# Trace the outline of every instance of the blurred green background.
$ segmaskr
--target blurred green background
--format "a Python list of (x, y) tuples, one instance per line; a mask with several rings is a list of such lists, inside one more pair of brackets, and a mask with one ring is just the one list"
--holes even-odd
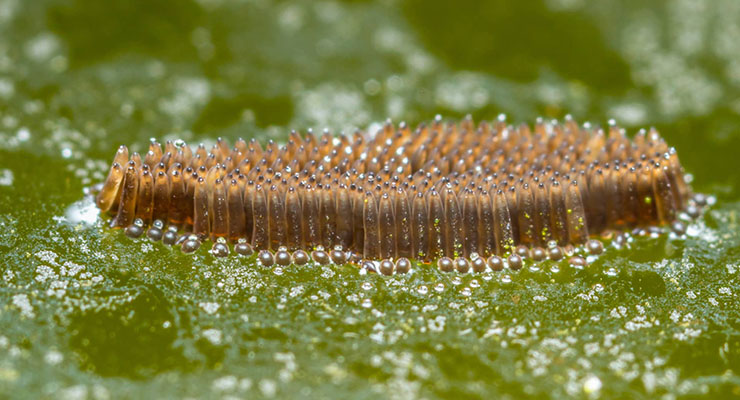
[[(740, 396), (740, 239), (738, 235), (740, 161), (740, 2), (733, 0), (672, 0), (409, 1), (125, 0), (0, 0), (0, 397), (72, 399), (147, 398), (494, 398), (683, 398)], [(696, 190), (714, 195), (718, 201), (704, 217), (691, 224), (686, 239), (640, 238), (623, 250), (612, 249), (583, 271), (548, 263), (513, 274), (443, 275), (421, 265), (413, 275), (388, 278), (362, 275), (353, 267), (264, 269), (245, 259), (216, 260), (202, 248), (194, 257), (110, 231), (98, 220), (92, 225), (81, 223), (67, 209), (80, 204), (85, 186), (101, 181), (118, 144), (143, 152), (150, 137), (211, 142), (218, 136), (282, 140), (290, 129), (372, 130), (387, 118), (414, 124), (440, 114), (452, 120), (471, 113), (476, 119), (491, 119), (503, 112), (515, 123), (572, 115), (579, 120), (603, 124), (612, 117), (631, 132), (654, 125), (675, 146)]]

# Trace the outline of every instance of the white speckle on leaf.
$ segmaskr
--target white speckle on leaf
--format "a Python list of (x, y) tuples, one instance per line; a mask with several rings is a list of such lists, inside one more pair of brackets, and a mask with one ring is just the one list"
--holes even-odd
[(36, 269), (36, 274), (34, 278), (37, 282), (42, 283), (46, 282), (47, 280), (54, 279), (58, 279), (58, 274), (50, 267), (46, 265), (39, 265)]
[(438, 316), (433, 319), (428, 320), (427, 325), (429, 330), (433, 332), (440, 332), (444, 330), (446, 322), (446, 317), (441, 315), (439, 316)]
[(235, 389), (237, 385), (238, 381), (236, 377), (232, 375), (221, 377), (213, 381), (212, 386), (213, 391), (220, 391), (222, 392), (231, 391)]
[(12, 171), (8, 169), (1, 169), (0, 172), (0, 186), (10, 186), (13, 184), (14, 180), (14, 175)]
[(56, 365), (60, 364), (63, 360), (64, 358), (62, 354), (58, 351), (54, 350), (51, 350), (46, 353), (44, 357), (44, 361), (48, 364), (53, 366)]
[(81, 224), (87, 226), (93, 225), (97, 221), (100, 212), (95, 203), (92, 197), (86, 197), (72, 204), (66, 209), (64, 217), (69, 224), (74, 225)]
[(259, 382), (259, 388), (262, 393), (265, 397), (270, 397), (270, 398), (275, 396), (277, 391), (277, 385), (275, 381), (270, 379), (264, 379)]
[(81, 271), (85, 269), (85, 266), (81, 265), (72, 262), (66, 261), (62, 266), (60, 271), (62, 276), (66, 276), (73, 277), (77, 276)]
[(26, 43), (25, 50), (27, 56), (34, 61), (41, 62), (47, 60), (52, 57), (55, 53), (59, 51), (60, 45), (58, 39), (53, 34), (47, 33), (41, 33)]
[(60, 399), (65, 400), (83, 400), (87, 398), (88, 394), (88, 388), (84, 385), (76, 385), (61, 390), (58, 394)]
[(214, 314), (218, 311), (220, 307), (220, 303), (210, 302), (201, 302), (200, 304), (199, 302), (199, 307), (209, 314)]
[(682, 341), (686, 341), (692, 338), (695, 338), (699, 336), (702, 332), (702, 330), (698, 329), (689, 328), (687, 327), (682, 331), (674, 333), (673, 338), (676, 340)]
[(601, 380), (597, 377), (592, 375), (585, 379), (583, 386), (583, 390), (586, 394), (590, 395), (595, 394), (602, 388), (602, 384)]
[(218, 345), (222, 343), (222, 341), (223, 335), (221, 331), (217, 329), (207, 329), (202, 332), (203, 337), (204, 337), (214, 345)]
[(297, 108), (298, 118), (304, 120), (304, 124), (321, 128), (327, 127), (340, 130), (345, 129), (350, 129), (363, 126), (370, 122), (369, 108), (364, 99), (363, 92), (339, 85), (333, 84), (324, 84), (315, 88), (301, 92), (297, 100)]
[(27, 295), (25, 294), (17, 294), (12, 297), (12, 304), (17, 307), (20, 311), (22, 316), (29, 318), (34, 318), (35, 314), (33, 308)]

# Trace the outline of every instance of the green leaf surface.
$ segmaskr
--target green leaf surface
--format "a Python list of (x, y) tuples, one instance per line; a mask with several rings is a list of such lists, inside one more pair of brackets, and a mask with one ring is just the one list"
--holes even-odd
[[(365, 1), (79, 0), (0, 1), (0, 398), (99, 399), (126, 398), (683, 398), (740, 396), (740, 95), (740, 3), (736, 1), (616, 1), (546, 0), (530, 2)], [(638, 237), (621, 249), (612, 247), (582, 270), (560, 263), (525, 264), (524, 270), (461, 275), (440, 273), (428, 265), (415, 265), (410, 275), (388, 277), (364, 274), (355, 266), (262, 267), (251, 257), (213, 258), (205, 245), (191, 256), (144, 239), (130, 240), (96, 216), (82, 190), (101, 181), (119, 144), (143, 153), (150, 137), (212, 143), (216, 137), (284, 140), (291, 129), (373, 130), (388, 117), (415, 124), (439, 114), (452, 119), (468, 114), (491, 120), (503, 111), (514, 124), (572, 114), (577, 120), (604, 124), (613, 117), (632, 134), (640, 127), (656, 126), (677, 151), (697, 190), (717, 200), (700, 219), (689, 223), (686, 237)]]

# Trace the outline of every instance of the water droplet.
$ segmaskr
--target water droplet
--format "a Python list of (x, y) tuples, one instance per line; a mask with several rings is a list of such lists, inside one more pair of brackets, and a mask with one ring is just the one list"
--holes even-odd
[(461, 292), (462, 295), (467, 297), (471, 296), (472, 293), (470, 288), (468, 287), (464, 287)]
[(445, 290), (445, 285), (442, 283), (437, 283), (439, 284), (435, 285), (434, 289), (436, 292), (441, 293)]
[(501, 276), (501, 282), (507, 284), (512, 282), (512, 279), (510, 275), (506, 274), (505, 274)]
[(361, 305), (364, 308), (368, 308), (372, 307), (372, 301), (370, 298), (366, 298), (362, 300)]
[(422, 295), (426, 295), (428, 293), (428, 289), (427, 286), (423, 285), (421, 285), (417, 288), (417, 292)]
[(274, 274), (279, 276), (283, 275), (284, 271), (283, 268), (279, 267), (275, 267), (273, 270), (273, 272)]
[(614, 277), (618, 275), (618, 273), (617, 269), (613, 267), (609, 267), (604, 271), (604, 275), (605, 274), (608, 276)]
[(472, 288), (476, 288), (480, 287), (480, 283), (475, 279), (473, 279), (472, 281), (471, 279), (470, 286)]
[(462, 279), (458, 276), (456, 276), (451, 279), (451, 283), (454, 285), (460, 285), (462, 283)]
[(367, 291), (372, 289), (373, 287), (373, 285), (369, 282), (363, 282), (361, 285), (361, 287), (362, 289)]

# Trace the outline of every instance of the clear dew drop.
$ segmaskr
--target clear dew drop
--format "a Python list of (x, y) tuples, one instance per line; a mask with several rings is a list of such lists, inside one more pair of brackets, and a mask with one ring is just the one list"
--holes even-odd
[(480, 284), (477, 279), (473, 279), (469, 284), (471, 288), (476, 288), (480, 287)]
[(420, 285), (417, 289), (417, 292), (422, 295), (426, 295), (428, 292), (428, 287), (424, 285)]
[(439, 293), (440, 293), (444, 292), (445, 288), (445, 286), (443, 283), (439, 283), (435, 285), (434, 290)]
[(462, 283), (462, 279), (458, 276), (456, 276), (451, 279), (451, 283), (456, 286), (461, 284)]
[(280, 276), (284, 274), (284, 271), (282, 267), (276, 267), (273, 269), (273, 273), (276, 275)]
[(364, 282), (361, 284), (361, 288), (366, 291), (370, 290), (374, 287), (373, 286), (370, 282)]
[(612, 277), (614, 277), (618, 275), (618, 273), (617, 269), (613, 267), (608, 267), (604, 272), (605, 275)]
[(364, 308), (371, 308), (372, 306), (372, 301), (370, 298), (366, 298), (362, 300), (361, 305)]
[(555, 264), (550, 267), (550, 272), (556, 274), (560, 272), (560, 268), (559, 265)]
[(510, 275), (506, 274), (505, 274), (501, 276), (501, 282), (507, 284), (512, 282), (512, 279)]
[(471, 296), (472, 292), (470, 288), (468, 287), (464, 287), (461, 291), (461, 293), (462, 295), (467, 297)]
[(569, 266), (575, 270), (584, 270), (585, 268), (585, 266), (583, 265), (573, 264), (569, 264)]

